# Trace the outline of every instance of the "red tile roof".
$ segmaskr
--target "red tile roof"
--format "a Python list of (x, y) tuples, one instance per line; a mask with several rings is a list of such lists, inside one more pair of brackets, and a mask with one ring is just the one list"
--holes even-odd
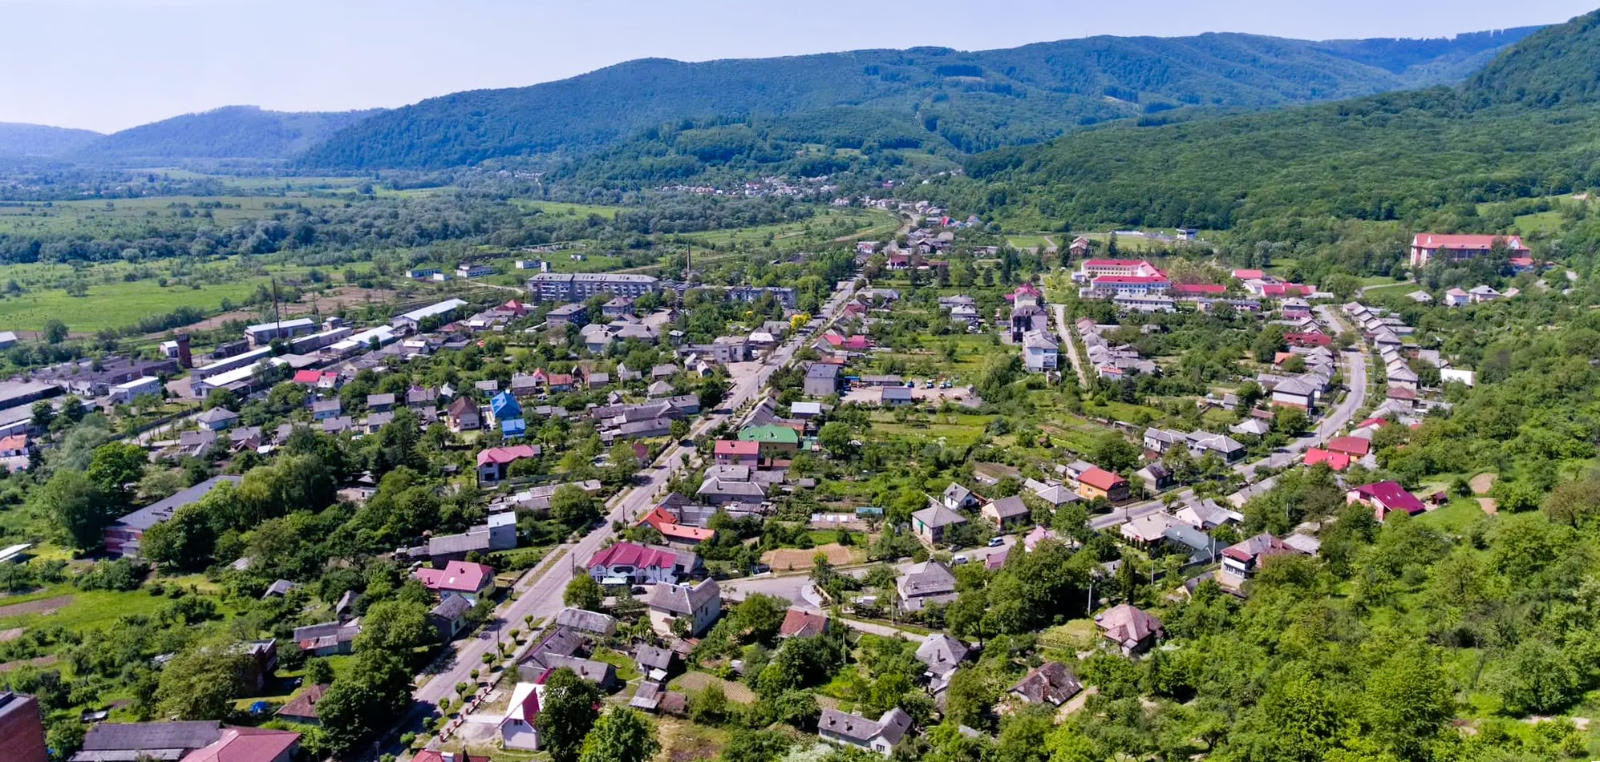
[(1333, 471), (1344, 471), (1350, 465), (1350, 458), (1347, 454), (1332, 452), (1318, 448), (1309, 448), (1304, 455), (1303, 463), (1307, 466), (1313, 466), (1320, 463), (1328, 465)]
[(1140, 284), (1166, 283), (1170, 281), (1164, 276), (1131, 276), (1105, 275), (1095, 277), (1092, 282), (1096, 284), (1106, 283), (1113, 284), (1117, 283)]
[(1173, 287), (1173, 291), (1177, 294), (1182, 295), (1192, 295), (1223, 294), (1226, 290), (1226, 286), (1218, 284), (1178, 284)]
[(1241, 280), (1262, 279), (1265, 275), (1264, 271), (1259, 269), (1233, 269), (1232, 276), (1237, 279)]
[(655, 529), (665, 538), (683, 540), (693, 542), (702, 542), (714, 538), (716, 533), (712, 530), (679, 524), (677, 516), (662, 506), (657, 506), (639, 520), (638, 525), (648, 525)]
[(1287, 342), (1291, 345), (1300, 346), (1321, 346), (1323, 347), (1330, 346), (1332, 342), (1332, 338), (1327, 335), (1320, 332), (1308, 332), (1306, 333), (1286, 333), (1284, 337)]
[(520, 459), (529, 459), (538, 457), (538, 454), (531, 445), (519, 445), (515, 446), (490, 448), (479, 452), (477, 456), (477, 465), (482, 466), (490, 463), (503, 464), (508, 464)]
[(636, 568), (652, 568), (669, 569), (675, 566), (678, 559), (677, 554), (668, 551), (651, 548), (628, 542), (619, 542), (596, 553), (589, 561), (587, 567), (604, 566), (608, 567), (621, 565), (632, 566)]
[(1078, 477), (1080, 482), (1104, 491), (1108, 491), (1126, 482), (1124, 478), (1116, 474), (1097, 467), (1091, 467)]
[(828, 620), (826, 616), (818, 612), (809, 612), (794, 608), (789, 608), (779, 630), (779, 635), (783, 637), (796, 637), (811, 636), (823, 634), (827, 626)]
[(1098, 267), (1128, 267), (1151, 266), (1147, 261), (1143, 260), (1119, 259), (1089, 259), (1082, 262), (1083, 266), (1087, 268)]
[(1518, 236), (1479, 235), (1473, 234), (1447, 234), (1419, 233), (1414, 236), (1413, 246), (1426, 249), (1439, 249), (1463, 251), (1489, 251), (1497, 240), (1503, 241), (1508, 250), (1518, 252), (1528, 251)]
[(759, 442), (755, 441), (727, 440), (719, 440), (715, 443), (714, 454), (719, 456), (723, 455), (738, 456), (755, 456), (759, 454)]
[(1369, 440), (1352, 436), (1343, 436), (1329, 440), (1327, 446), (1329, 450), (1354, 456), (1363, 456), (1369, 453), (1371, 444)]
[(231, 727), (223, 729), (219, 739), (211, 744), (190, 753), (183, 758), (184, 762), (272, 762), (282, 756), (298, 743), (302, 735), (296, 732), (256, 728)]
[(1425, 511), (1425, 505), (1397, 482), (1385, 481), (1356, 487), (1352, 490), (1362, 501), (1374, 503), (1390, 511), (1403, 511), (1414, 515)]
[(412, 576), (420, 581), (428, 590), (456, 592), (477, 592), (485, 588), (492, 580), (495, 571), (487, 565), (461, 561), (449, 561), (443, 570), (424, 568), (415, 570)]

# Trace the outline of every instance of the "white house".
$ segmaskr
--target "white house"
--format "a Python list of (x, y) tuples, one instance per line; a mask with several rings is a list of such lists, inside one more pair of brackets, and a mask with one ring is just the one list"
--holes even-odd
[(531, 751), (539, 750), (539, 734), (534, 723), (542, 702), (543, 684), (519, 682), (515, 687), (505, 715), (499, 723), (499, 731), (504, 748)]
[(876, 721), (861, 716), (829, 708), (823, 709), (818, 721), (818, 737), (828, 742), (870, 750), (888, 757), (904, 738), (912, 725), (911, 716), (896, 706), (886, 712)]
[(1057, 342), (1044, 332), (1030, 330), (1025, 333), (1023, 339), (1023, 353), (1024, 365), (1027, 371), (1035, 373), (1057, 370), (1059, 358), (1059, 346)]

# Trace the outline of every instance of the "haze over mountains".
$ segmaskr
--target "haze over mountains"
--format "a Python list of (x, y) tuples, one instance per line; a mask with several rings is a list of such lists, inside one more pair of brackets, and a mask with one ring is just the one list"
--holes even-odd
[(967, 160), (968, 205), (981, 212), (1056, 224), (1192, 225), (1215, 228), (1280, 224), (1288, 218), (1394, 220), (1442, 214), (1441, 224), (1458, 230), (1495, 229), (1495, 222), (1476, 217), (1479, 202), (1539, 197), (1600, 187), (1600, 157), (1593, 140), (1600, 132), (1600, 10), (1527, 36), (1459, 86), (1382, 94), (1326, 104), (1147, 128), (1092, 130), (1043, 145), (1004, 149)]
[[(343, 170), (435, 169), (517, 157), (582, 156), (614, 151), (641, 140), (660, 142), (659, 128), (718, 126), (745, 120), (760, 123), (751, 135), (734, 134), (735, 150), (790, 152), (794, 143), (861, 148), (919, 149), (953, 156), (1043, 141), (1101, 122), (1178, 111), (1260, 109), (1460, 81), (1536, 27), (1428, 40), (1377, 39), (1316, 42), (1234, 34), (1171, 38), (1093, 37), (971, 53), (938, 48), (857, 51), (777, 58), (686, 63), (657, 59), (631, 61), (576, 77), (529, 87), (455, 93), (393, 110), (334, 113), (286, 113), (236, 106), (169, 119), (108, 135), (27, 125), (0, 125), (0, 156), (46, 156), (82, 163), (145, 166), (197, 160), (244, 160)], [(723, 133), (691, 135), (685, 156), (703, 163), (728, 152)], [(635, 151), (660, 154), (653, 145)]]

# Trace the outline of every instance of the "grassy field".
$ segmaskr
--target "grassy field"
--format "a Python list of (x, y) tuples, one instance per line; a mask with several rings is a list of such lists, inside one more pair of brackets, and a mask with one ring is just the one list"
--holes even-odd
[(22, 235), (76, 233), (91, 237), (139, 237), (162, 230), (231, 226), (240, 222), (270, 217), (291, 203), (313, 207), (344, 203), (338, 199), (307, 197), (290, 199), (253, 196), (225, 196), (211, 197), (169, 196), (161, 197), (99, 201), (25, 202), (0, 204), (0, 234)]
[(898, 219), (887, 212), (876, 210), (835, 209), (831, 208), (820, 212), (808, 220), (688, 234), (682, 237), (696, 244), (706, 246), (730, 246), (740, 244), (766, 245), (770, 238), (771, 245), (798, 244), (816, 235), (835, 237), (850, 237), (880, 228), (886, 234), (899, 227)]
[(631, 211), (632, 207), (609, 206), (519, 199), (514, 201), (517, 206), (529, 211), (538, 211), (551, 216), (587, 216), (591, 214), (597, 215), (606, 219), (614, 219), (620, 211)]

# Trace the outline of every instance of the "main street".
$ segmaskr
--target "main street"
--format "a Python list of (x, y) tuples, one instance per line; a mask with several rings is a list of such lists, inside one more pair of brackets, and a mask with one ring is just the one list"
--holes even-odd
[[(524, 628), (524, 618), (548, 619), (561, 609), (564, 590), (584, 562), (614, 537), (613, 522), (627, 523), (651, 508), (670, 480), (688, 465), (696, 449), (674, 441), (655, 461), (641, 470), (637, 483), (608, 501), (604, 521), (577, 541), (554, 548), (541, 563), (520, 578), (514, 586), (514, 596), (495, 611), (495, 622), (478, 636), (453, 643), (453, 656), (446, 655), (443, 669), (427, 678), (413, 693), (415, 700), (435, 706), (440, 699), (453, 696), (457, 683), (472, 682), (471, 671), (482, 667), (483, 654), (495, 652), (497, 644), (510, 628)], [(756, 399), (772, 374), (790, 361), (796, 352), (832, 323), (855, 292), (854, 282), (842, 282), (823, 308), (823, 315), (812, 328), (799, 330), (794, 337), (758, 362), (740, 363), (731, 376), (733, 382), (723, 406), (704, 415), (692, 429), (689, 439), (695, 441), (730, 418), (744, 405)], [(530, 637), (523, 649), (533, 643)]]
[[(1235, 471), (1245, 478), (1247, 485), (1255, 482), (1257, 470), (1264, 468), (1280, 470), (1296, 464), (1305, 450), (1338, 434), (1366, 404), (1368, 392), (1368, 375), (1365, 352), (1361, 348), (1341, 353), (1344, 364), (1343, 377), (1348, 391), (1340, 402), (1324, 416), (1311, 433), (1294, 440), (1263, 458), (1235, 466)], [(1165, 502), (1159, 498), (1116, 508), (1108, 513), (1092, 517), (1088, 525), (1095, 530), (1103, 530), (1165, 509)], [(1330, 305), (1321, 305), (1316, 309), (1327, 325), (1345, 327), (1345, 323)], [(1172, 493), (1179, 504), (1189, 501), (1194, 495), (1191, 487)]]

